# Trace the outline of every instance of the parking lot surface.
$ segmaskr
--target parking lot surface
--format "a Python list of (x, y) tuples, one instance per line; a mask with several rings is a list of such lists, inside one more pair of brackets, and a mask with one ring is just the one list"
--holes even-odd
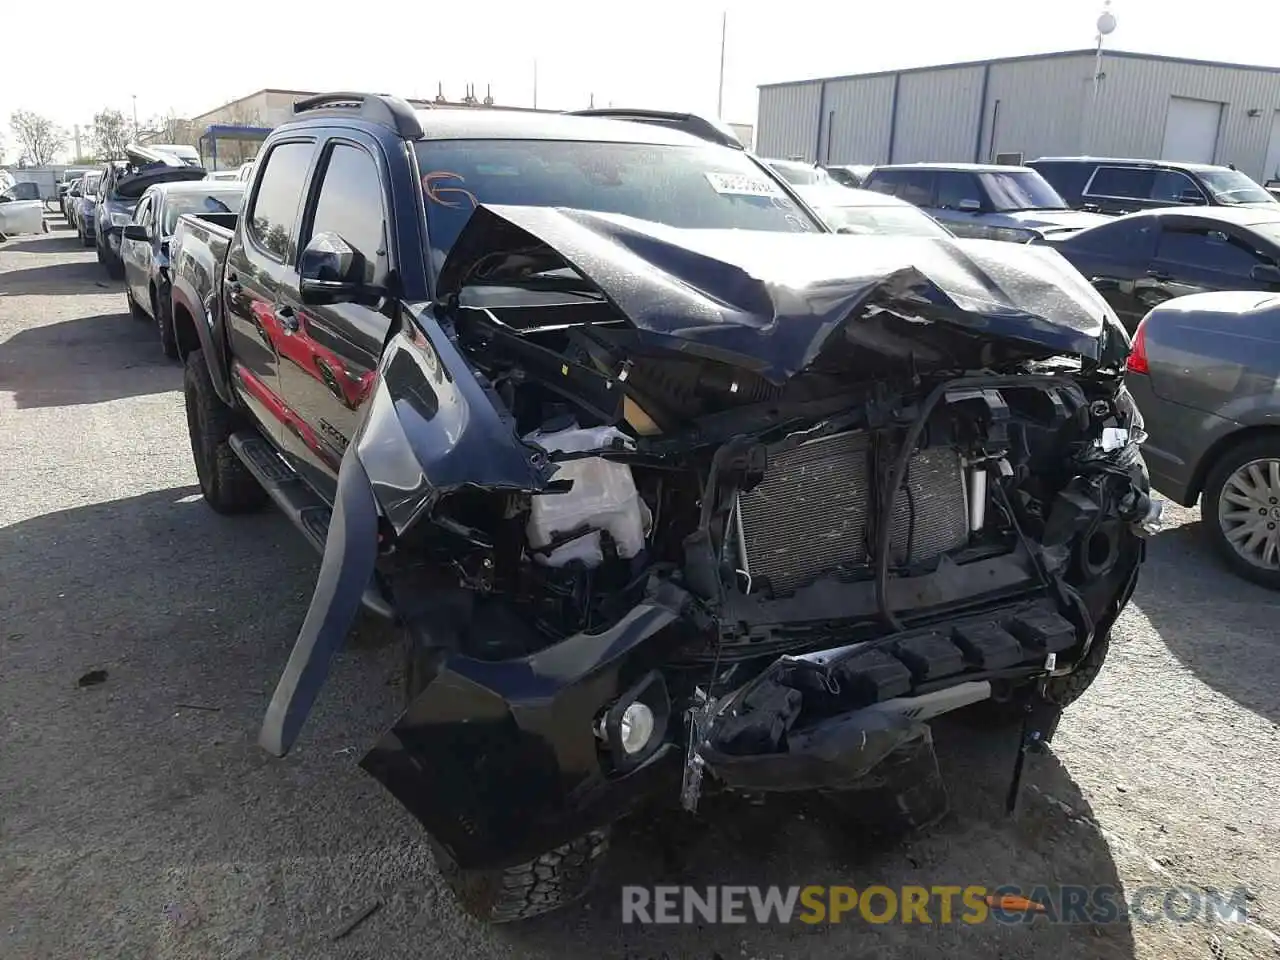
[[(1018, 813), (1003, 813), (1017, 736), (958, 719), (934, 726), (953, 811), (939, 826), (899, 841), (870, 845), (819, 817), (780, 814), (776, 806), (710, 804), (696, 820), (674, 813), (640, 817), (622, 828), (603, 885), (585, 904), (524, 924), (486, 929), (459, 914), (442, 884), (416, 822), (355, 763), (399, 704), (400, 663), (394, 630), (365, 622), (344, 651), (296, 750), (273, 760), (255, 745), (258, 726), (308, 602), (318, 561), (281, 515), (220, 518), (202, 504), (187, 444), (179, 367), (163, 358), (154, 328), (129, 318), (122, 294), (66, 228), (0, 245), (0, 958), (173, 958), (576, 958), (977, 957), (1223, 958), (1280, 956), (1280, 623), (1276, 596), (1225, 573), (1202, 540), (1198, 511), (1173, 508), (1151, 548), (1137, 595), (1116, 628), (1108, 663), (1096, 685), (1065, 716), (1050, 754), (1032, 757)], [(1054, 885), (1249, 888), (1248, 922), (1065, 924), (869, 924), (855, 916), (840, 925), (623, 925), (619, 890), (622, 884)]]

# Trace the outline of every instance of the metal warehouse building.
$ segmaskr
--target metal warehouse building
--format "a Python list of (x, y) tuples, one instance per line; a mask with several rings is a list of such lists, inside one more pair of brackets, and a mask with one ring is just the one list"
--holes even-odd
[(1053, 155), (1085, 155), (1229, 163), (1259, 181), (1280, 177), (1280, 69), (1107, 51), (1098, 70), (1093, 49), (765, 85), (760, 87), (755, 150), (764, 157), (801, 158), (821, 163), (958, 162), (1015, 162)]

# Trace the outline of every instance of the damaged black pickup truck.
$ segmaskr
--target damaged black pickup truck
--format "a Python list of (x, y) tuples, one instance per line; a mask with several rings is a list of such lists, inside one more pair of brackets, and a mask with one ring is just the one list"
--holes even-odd
[(884, 763), (926, 742), (931, 717), (988, 701), (1036, 717), (1040, 737), (1096, 677), (1144, 556), (1143, 529), (1159, 514), (1139, 451), (1143, 423), (1120, 379), (1130, 342), (1106, 303), (1055, 251), (994, 242), (830, 234), (786, 185), (714, 126), (669, 115), (580, 116), (449, 110), (415, 112), (397, 98), (339, 93), (300, 102), (262, 149), (241, 217), (183, 217), (172, 244), (174, 325), (186, 363), (186, 403), (194, 458), (205, 500), (228, 514), (276, 501), (324, 554), (312, 603), (266, 716), (260, 742), (278, 756), (293, 744), (361, 605), (396, 619), (406, 634), (405, 711), (361, 762), (427, 827), (443, 872), (468, 911), (495, 922), (531, 916), (570, 901), (588, 887), (617, 819), (655, 794), (692, 809), (705, 790), (853, 792)]

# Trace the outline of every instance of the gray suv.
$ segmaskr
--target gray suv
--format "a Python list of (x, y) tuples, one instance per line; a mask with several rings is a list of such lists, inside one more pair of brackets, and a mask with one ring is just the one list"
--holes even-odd
[(924, 209), (958, 236), (1024, 243), (1093, 226), (1109, 220), (1101, 215), (1071, 210), (1061, 196), (1035, 171), (1023, 166), (921, 163), (875, 167), (864, 181), (863, 188), (895, 196)]

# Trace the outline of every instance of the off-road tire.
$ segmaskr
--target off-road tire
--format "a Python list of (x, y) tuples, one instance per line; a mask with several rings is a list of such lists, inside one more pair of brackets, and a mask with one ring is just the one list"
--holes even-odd
[(1046, 697), (1060, 708), (1068, 707), (1081, 697), (1099, 675), (1108, 653), (1111, 638), (1109, 629), (1106, 633), (1095, 637), (1088, 651), (1083, 659), (1070, 674), (1050, 678), (1046, 686)]
[(1219, 502), (1227, 479), (1241, 466), (1253, 460), (1280, 458), (1280, 434), (1267, 434), (1246, 440), (1226, 450), (1210, 468), (1206, 476), (1201, 503), (1201, 516), (1206, 533), (1215, 549), (1229, 568), (1239, 576), (1270, 589), (1280, 590), (1280, 571), (1266, 569), (1251, 564), (1237, 553), (1225, 536), (1218, 518)]
[[(496, 924), (528, 919), (567, 905), (585, 896), (595, 885), (608, 852), (610, 828), (606, 826), (589, 832), (523, 863), (502, 869), (468, 870), (460, 868), (445, 848), (432, 837), (428, 837), (437, 867), (460, 906), (470, 915), (484, 922)], [(406, 706), (418, 697), (437, 674), (435, 660), (438, 654), (428, 647), (429, 640), (407, 625), (405, 629), (404, 697)]]
[[(1047, 683), (1045, 693), (1047, 699), (1062, 711), (1081, 697), (1097, 678), (1105, 661), (1110, 646), (1110, 630), (1100, 636), (1096, 636), (1084, 658), (1070, 674), (1050, 678)], [(1021, 722), (1023, 710), (1020, 698), (1016, 695), (1009, 699), (1001, 700), (984, 700), (963, 711), (967, 719), (982, 727), (1002, 727)]]
[(202, 351), (197, 350), (188, 355), (184, 372), (184, 396), (191, 447), (203, 496), (211, 508), (220, 514), (235, 514), (255, 511), (267, 501), (267, 494), (231, 448), (229, 438), (234, 432), (247, 426), (243, 416), (223, 402), (216, 394)]
[(181, 360), (178, 342), (171, 315), (171, 307), (160, 302), (156, 295), (155, 287), (150, 288), (151, 303), (154, 320), (157, 326), (162, 349), (166, 357), (172, 360)]
[(93, 237), (89, 236), (83, 229), (78, 227), (77, 229), (79, 234), (82, 246), (87, 248), (96, 246), (96, 242)]
[(603, 828), (588, 833), (524, 863), (503, 869), (483, 870), (461, 870), (438, 842), (431, 841), (434, 858), (443, 878), (461, 907), (471, 916), (488, 923), (496, 924), (528, 919), (565, 906), (583, 897), (595, 884), (609, 846), (609, 829)]
[(134, 319), (140, 321), (146, 321), (150, 319), (142, 308), (136, 301), (133, 296), (130, 287), (126, 284), (124, 290), (124, 294), (130, 315)]

